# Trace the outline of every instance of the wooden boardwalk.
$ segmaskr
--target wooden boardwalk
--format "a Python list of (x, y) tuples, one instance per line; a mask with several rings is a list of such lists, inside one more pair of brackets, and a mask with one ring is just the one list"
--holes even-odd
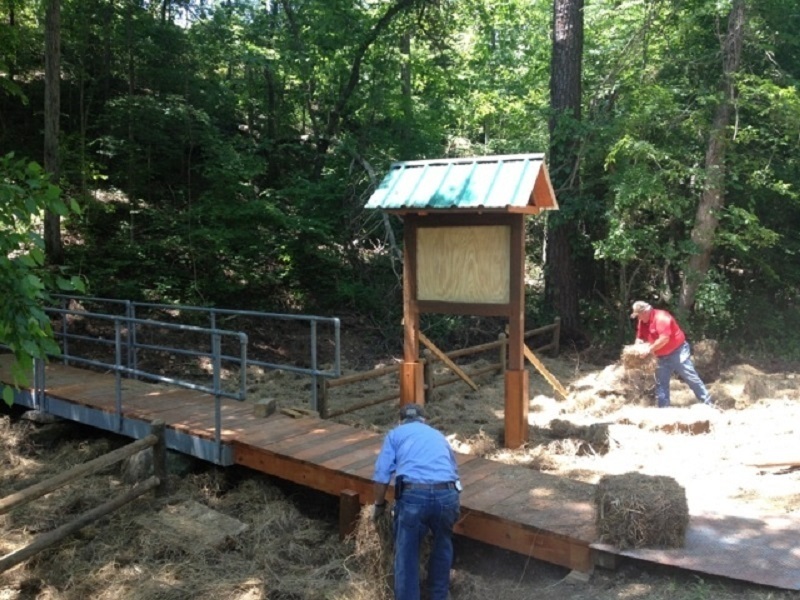
[[(800, 545), (796, 541), (800, 523), (791, 514), (778, 518), (748, 519), (723, 515), (691, 515), (684, 548), (664, 550), (620, 550), (596, 542), (592, 485), (467, 455), (458, 455), (464, 491), (461, 496), (462, 514), (455, 531), (460, 535), (582, 572), (591, 572), (596, 562), (612, 565), (616, 555), (792, 590), (800, 590)], [(214, 397), (204, 393), (122, 379), (122, 416), (116, 414), (115, 376), (54, 364), (47, 366), (44, 410), (53, 414), (139, 439), (148, 434), (153, 421), (165, 421), (167, 447), (223, 465), (237, 464), (339, 497), (353, 491), (362, 504), (372, 501), (372, 471), (382, 440), (381, 434), (311, 417), (294, 418), (280, 414), (261, 419), (253, 415), (253, 405), (223, 399), (221, 407), (221, 445), (215, 443)], [(10, 355), (0, 353), (0, 382), (9, 382)], [(22, 393), (15, 401), (26, 406), (34, 406), (31, 393)]]
[[(461, 480), (465, 488), (461, 498), (462, 514), (455, 531), (460, 535), (586, 573), (593, 568), (593, 551), (589, 546), (595, 539), (593, 496), (595, 486), (471, 456), (458, 454)], [(222, 464), (237, 464), (336, 496), (348, 490), (356, 492), (361, 503), (372, 502), (372, 470), (383, 438), (380, 434), (312, 417), (293, 418), (279, 413), (266, 418), (255, 417), (252, 405), (223, 398), (221, 406), (221, 440), (228, 460)], [(214, 397), (200, 392), (128, 380), (122, 382), (122, 416), (116, 414), (115, 376), (56, 364), (46, 366), (44, 408), (48, 412), (133, 437), (144, 437), (153, 421), (162, 419), (166, 423), (168, 447), (200, 457), (215, 442)], [(0, 355), (0, 381), (10, 382), (10, 355)], [(20, 396), (19, 403), (32, 406), (32, 399)]]

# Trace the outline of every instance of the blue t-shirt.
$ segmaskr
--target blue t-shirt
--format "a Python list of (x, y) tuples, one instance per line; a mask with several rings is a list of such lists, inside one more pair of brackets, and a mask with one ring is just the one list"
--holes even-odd
[(398, 426), (387, 434), (375, 464), (374, 481), (384, 484), (389, 484), (393, 476), (405, 476), (406, 481), (416, 483), (430, 483), (455, 482), (458, 478), (457, 464), (454, 453), (449, 443), (442, 433), (420, 421), (411, 421)]

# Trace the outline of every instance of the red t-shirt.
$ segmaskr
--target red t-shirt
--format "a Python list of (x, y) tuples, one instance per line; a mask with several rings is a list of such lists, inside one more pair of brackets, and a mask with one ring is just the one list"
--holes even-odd
[(636, 338), (651, 344), (663, 335), (669, 336), (669, 340), (666, 344), (655, 352), (656, 356), (664, 356), (674, 351), (682, 345), (686, 339), (684, 333), (673, 316), (668, 311), (657, 309), (653, 309), (648, 322), (638, 321)]

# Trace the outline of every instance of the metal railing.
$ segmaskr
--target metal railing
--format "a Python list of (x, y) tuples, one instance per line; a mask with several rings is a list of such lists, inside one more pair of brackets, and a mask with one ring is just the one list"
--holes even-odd
[[(213, 395), (214, 401), (215, 443), (219, 457), (221, 453), (221, 398), (228, 398), (241, 401), (246, 399), (246, 381), (248, 338), (243, 332), (133, 318), (126, 315), (112, 315), (76, 310), (46, 308), (46, 313), (66, 324), (72, 316), (101, 324), (97, 327), (104, 330), (100, 335), (89, 335), (61, 329), (54, 337), (60, 344), (61, 354), (59, 358), (66, 364), (74, 364), (112, 371), (115, 376), (114, 392), (115, 396), (114, 413), (118, 431), (122, 431), (124, 419), (122, 385), (123, 377), (154, 381)], [(210, 382), (206, 383), (184, 377), (172, 376), (139, 368), (130, 360), (143, 346), (164, 355), (183, 355), (206, 361), (211, 365)], [(139, 346), (133, 338), (133, 333), (147, 328), (154, 328), (162, 332), (182, 332), (208, 338), (208, 350), (160, 345)], [(43, 361), (36, 360), (34, 375), (34, 400), (37, 406), (46, 412), (47, 406), (45, 371)], [(230, 362), (238, 366), (238, 389), (232, 390), (223, 385), (223, 365)], [(231, 339), (238, 347), (238, 357), (225, 356), (222, 352), (222, 341), (226, 338)], [(73, 351), (80, 341), (85, 346), (80, 355)], [(113, 348), (113, 360), (107, 357)]]
[[(153, 320), (162, 323), (184, 320), (205, 320), (211, 329), (217, 329), (218, 321), (225, 320), (227, 325), (237, 320), (249, 320), (248, 328), (268, 327), (276, 321), (307, 323), (309, 330), (309, 353), (307, 365), (302, 366), (263, 359), (258, 350), (251, 345), (248, 352), (247, 365), (270, 370), (280, 370), (308, 376), (313, 380), (310, 389), (310, 408), (318, 410), (320, 389), (324, 380), (341, 376), (341, 326), (339, 318), (308, 315), (297, 315), (181, 305), (174, 305), (80, 296), (53, 295), (61, 304), (61, 310), (66, 310), (71, 303), (102, 307), (107, 310), (95, 311), (104, 313), (116, 310), (130, 322), (129, 333), (125, 350), (129, 367), (136, 369), (140, 359), (140, 350), (160, 350), (159, 346), (142, 342), (138, 316), (146, 312), (149, 321)], [(320, 327), (329, 327), (332, 346), (329, 369), (321, 367)], [(67, 356), (69, 352), (68, 339), (85, 339), (69, 330), (67, 319), (62, 319), (59, 335), (64, 340), (62, 346)], [(223, 351), (221, 359), (235, 363), (239, 358)], [(86, 314), (83, 309), (71, 309), (77, 314)], [(238, 326), (229, 329), (246, 329)]]

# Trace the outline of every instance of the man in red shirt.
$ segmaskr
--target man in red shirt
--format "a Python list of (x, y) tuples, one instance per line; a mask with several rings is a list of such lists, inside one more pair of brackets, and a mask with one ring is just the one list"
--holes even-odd
[(653, 308), (648, 302), (636, 301), (633, 305), (631, 318), (638, 318), (636, 340), (640, 348), (640, 356), (646, 356), (652, 353), (658, 358), (656, 373), (656, 399), (659, 407), (670, 407), (670, 380), (673, 373), (677, 373), (691, 389), (699, 401), (709, 406), (713, 405), (709, 392), (698, 375), (691, 359), (691, 350), (684, 333), (673, 316), (667, 311)]

